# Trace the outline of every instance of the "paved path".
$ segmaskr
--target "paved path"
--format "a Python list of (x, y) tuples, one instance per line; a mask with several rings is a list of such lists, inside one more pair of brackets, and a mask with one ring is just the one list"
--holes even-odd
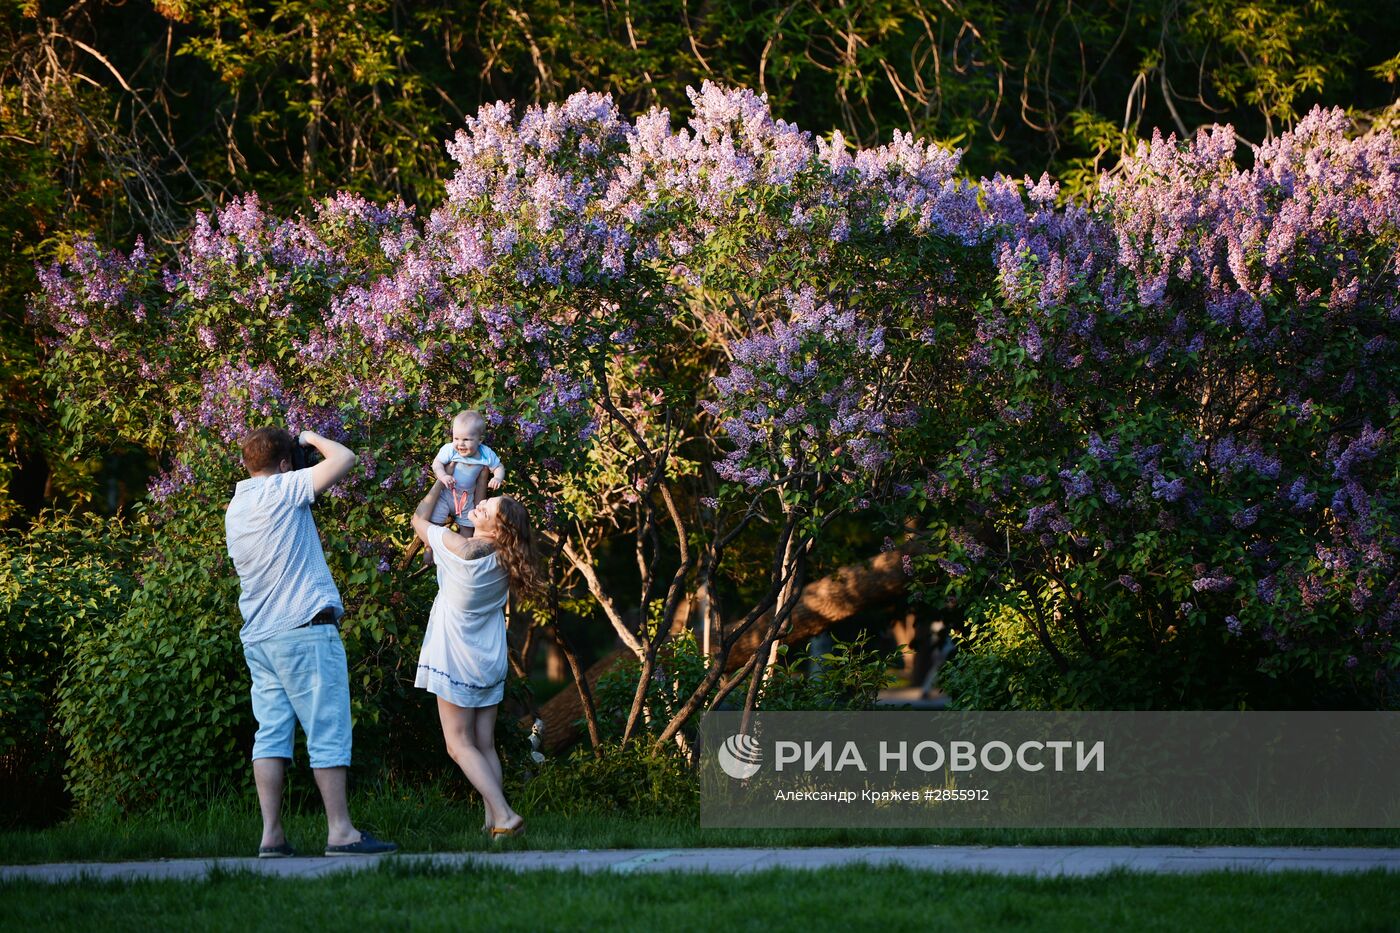
[(311, 878), (372, 867), (385, 858), (416, 861), (451, 867), (485, 866), (515, 870), (574, 870), (623, 874), (666, 871), (733, 873), (779, 868), (812, 869), (853, 864), (892, 865), (928, 871), (970, 871), (1039, 876), (1092, 876), (1117, 868), (1156, 873), (1196, 873), (1221, 870), (1272, 872), (1302, 870), (1346, 873), (1379, 869), (1400, 873), (1400, 849), (1379, 848), (1137, 847), (1026, 847), (930, 846), (920, 847), (678, 849), (674, 850), (570, 850), (451, 853), (428, 855), (400, 855), (371, 858), (303, 858), (268, 860), (249, 858), (188, 859), (117, 863), (77, 863), (0, 867), (0, 881), (28, 879), (55, 883), (74, 880), (203, 879), (212, 871), (254, 873), (271, 876)]

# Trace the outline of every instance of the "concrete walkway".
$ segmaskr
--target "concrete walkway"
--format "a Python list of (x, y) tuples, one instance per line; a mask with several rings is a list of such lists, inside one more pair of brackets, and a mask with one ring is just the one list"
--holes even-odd
[(564, 850), (454, 853), (350, 858), (315, 857), (269, 860), (250, 858), (191, 859), (117, 863), (75, 863), (0, 867), (0, 881), (27, 879), (48, 882), (154, 879), (177, 880), (204, 879), (212, 872), (249, 872), (267, 876), (312, 878), (373, 867), (387, 858), (450, 867), (492, 867), (517, 871), (568, 870), (622, 874), (669, 871), (731, 873), (778, 869), (812, 869), (856, 864), (897, 866), (926, 871), (975, 871), (1011, 875), (1056, 876), (1092, 876), (1117, 868), (1153, 873), (1196, 873), (1224, 870), (1271, 872), (1306, 870), (1340, 873), (1380, 870), (1400, 873), (1400, 849), (1377, 848), (1135, 847), (1023, 847), (933, 846), (923, 847), (678, 849), (674, 850)]

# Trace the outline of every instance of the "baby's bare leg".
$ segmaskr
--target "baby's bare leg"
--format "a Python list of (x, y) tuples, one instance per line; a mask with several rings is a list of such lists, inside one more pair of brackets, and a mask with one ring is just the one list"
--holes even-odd
[[(489, 472), (482, 468), (478, 473), (474, 489), (474, 504), (478, 506), (487, 498), (488, 492), (487, 482), (489, 478)], [(474, 526), (465, 523), (460, 519), (464, 516), (458, 516), (458, 533), (465, 537), (470, 538), (474, 536)]]

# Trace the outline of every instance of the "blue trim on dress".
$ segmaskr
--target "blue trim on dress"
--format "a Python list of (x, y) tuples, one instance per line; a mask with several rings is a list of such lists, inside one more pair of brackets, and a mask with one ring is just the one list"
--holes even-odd
[(447, 679), (454, 686), (478, 690), (487, 690), (492, 689), (504, 683), (506, 677), (503, 676), (500, 680), (488, 685), (479, 685), (454, 679), (448, 673), (435, 668), (425, 663), (419, 663), (418, 668), (422, 669), (426, 668), (431, 673)]

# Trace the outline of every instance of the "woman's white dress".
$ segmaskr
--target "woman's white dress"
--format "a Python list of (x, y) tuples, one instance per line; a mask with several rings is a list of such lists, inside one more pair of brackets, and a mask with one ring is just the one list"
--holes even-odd
[(439, 590), (432, 607), (417, 670), (416, 685), (457, 706), (473, 708), (491, 706), (501, 703), (508, 666), (505, 617), (504, 610), (509, 597), (508, 578), (494, 552), (469, 561), (452, 552), (443, 544), (444, 528), (431, 525), (427, 534), (434, 553)]

